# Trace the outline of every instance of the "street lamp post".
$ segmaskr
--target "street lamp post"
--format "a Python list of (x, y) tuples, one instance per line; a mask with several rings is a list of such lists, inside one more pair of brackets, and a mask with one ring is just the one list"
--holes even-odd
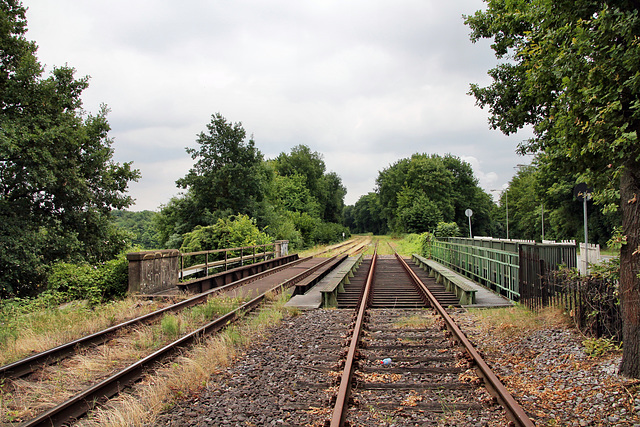
[(544, 243), (545, 238), (544, 221), (544, 203), (542, 203), (541, 206), (541, 213), (542, 231), (542, 240)]

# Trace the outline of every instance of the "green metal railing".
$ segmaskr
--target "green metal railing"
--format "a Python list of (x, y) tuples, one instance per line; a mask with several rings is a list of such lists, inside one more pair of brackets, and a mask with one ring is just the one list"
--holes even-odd
[[(529, 295), (533, 290), (528, 288), (541, 287), (541, 278), (549, 270), (556, 270), (560, 264), (569, 267), (576, 267), (576, 244), (543, 244), (530, 241), (521, 241), (475, 238), (447, 238), (434, 241), (431, 247), (431, 256), (434, 260), (503, 295), (512, 300), (519, 300), (524, 294)], [(540, 265), (544, 266), (544, 271), (540, 270)], [(545, 261), (541, 265), (540, 260)]]
[(468, 241), (464, 243), (438, 240), (432, 244), (432, 258), (443, 265), (468, 277), (473, 280), (490, 288), (513, 300), (519, 299), (519, 257), (517, 252), (510, 252), (506, 250), (470, 245)]

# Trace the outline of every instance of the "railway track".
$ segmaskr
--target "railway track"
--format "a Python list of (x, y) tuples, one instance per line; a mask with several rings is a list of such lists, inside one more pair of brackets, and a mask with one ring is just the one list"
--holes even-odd
[[(484, 362), (474, 358), (475, 351), (460, 344), (466, 340), (461, 333), (456, 335), (456, 326), (447, 322), (447, 310), (460, 310), (455, 308), (444, 308), (432, 294), (421, 307), (393, 308), (396, 298), (385, 296), (387, 308), (370, 308), (365, 302), (356, 308), (320, 310), (313, 310), (285, 320), (266, 341), (251, 349), (235, 366), (212, 378), (206, 390), (193, 399), (182, 402), (158, 419), (158, 424), (175, 427), (205, 425), (307, 425), (316, 427), (348, 425), (405, 426), (426, 425), (485, 426), (533, 426), (527, 416), (497, 381)], [(369, 299), (401, 279), (410, 281), (412, 268), (401, 274), (384, 261), (401, 265), (401, 260), (373, 256), (369, 265), (363, 262), (352, 283), (361, 275), (368, 277)]]
[[(61, 366), (62, 374), (56, 373), (57, 381), (62, 376), (73, 377), (77, 368), (74, 358), (81, 351), (87, 352), (90, 358), (93, 354), (108, 352), (109, 342), (120, 340), (122, 335), (136, 334), (141, 325), (157, 322), (169, 313), (175, 313), (207, 302), (212, 296), (225, 294), (236, 297), (236, 306), (228, 308), (229, 312), (205, 323), (143, 357), (124, 366), (109, 366), (95, 376), (95, 381), (75, 380), (80, 387), (73, 396), (53, 406), (49, 405), (34, 418), (23, 422), (20, 426), (37, 426), (66, 425), (72, 420), (83, 416), (87, 411), (104, 402), (135, 382), (160, 362), (172, 357), (179, 351), (190, 346), (203, 337), (220, 330), (262, 304), (269, 294), (276, 294), (312, 276), (336, 263), (337, 257), (318, 259), (307, 257), (265, 272), (259, 273), (206, 292), (157, 311), (76, 340), (0, 368), (0, 377), (5, 387), (10, 387), (13, 393), (20, 393), (20, 389), (42, 389), (42, 387), (31, 387), (30, 383), (41, 383), (51, 376), (52, 365)], [(39, 395), (24, 398), (28, 400), (41, 400), (43, 396)], [(350, 250), (355, 245), (347, 245)]]
[(401, 417), (409, 420), (410, 426), (414, 423), (433, 424), (442, 421), (442, 413), (446, 412), (451, 422), (462, 424), (470, 414), (495, 418), (497, 409), (493, 402), (500, 403), (499, 411), (515, 426), (533, 426), (532, 422), (491, 370), (451, 318), (436, 297), (399, 255), (394, 256), (415, 286), (425, 297), (433, 312), (422, 310), (376, 310), (370, 308), (376, 298), (385, 300), (394, 299), (393, 293), (385, 293), (385, 288), (394, 288), (400, 274), (387, 264), (383, 272), (376, 272), (380, 267), (376, 251), (368, 267), (367, 278), (361, 293), (347, 346), (343, 351), (347, 355), (338, 362), (342, 369), (330, 423), (334, 427), (350, 424), (361, 425), (374, 424), (382, 419), (394, 419)]

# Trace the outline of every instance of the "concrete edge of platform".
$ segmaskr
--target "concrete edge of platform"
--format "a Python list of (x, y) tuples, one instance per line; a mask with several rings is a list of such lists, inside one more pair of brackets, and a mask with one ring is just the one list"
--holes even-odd
[(313, 288), (306, 293), (307, 294), (293, 296), (285, 305), (285, 307), (290, 308), (297, 308), (303, 310), (310, 310), (319, 309), (322, 305), (322, 294), (318, 291), (313, 293)]

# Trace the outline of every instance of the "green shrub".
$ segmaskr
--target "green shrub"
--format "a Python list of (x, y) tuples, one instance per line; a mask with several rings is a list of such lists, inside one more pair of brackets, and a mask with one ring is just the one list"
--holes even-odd
[(460, 231), (458, 225), (454, 222), (439, 222), (436, 227), (433, 233), (436, 237), (440, 238), (447, 237), (453, 237), (460, 236)]
[(338, 242), (346, 238), (350, 237), (349, 229), (339, 224), (333, 223), (328, 223), (320, 222), (315, 228), (312, 233), (312, 239), (314, 244), (327, 244), (331, 243)]
[(88, 300), (90, 304), (94, 305), (113, 298), (124, 296), (128, 286), (128, 264), (127, 257), (123, 254), (116, 259), (108, 261), (98, 266), (94, 266), (84, 263), (75, 264), (63, 262), (59, 262), (53, 265), (47, 279), (47, 291), (40, 295), (41, 301), (56, 304), (63, 302), (75, 300)]
[(421, 248), (421, 255), (427, 258), (431, 258), (431, 253), (433, 241), (435, 240), (435, 236), (431, 233), (427, 232), (423, 232), (425, 233), (420, 234)]
[(106, 262), (98, 268), (97, 274), (98, 278), (97, 282), (98, 286), (101, 290), (103, 299), (106, 300), (122, 297), (126, 294), (128, 287), (128, 261), (124, 254), (117, 258)]
[(98, 303), (102, 300), (97, 278), (97, 268), (85, 263), (79, 264), (75, 264), (63, 262), (58, 262), (52, 266), (47, 282), (48, 284), (48, 290), (55, 294), (62, 295), (64, 301), (69, 301), (79, 299), (87, 299), (92, 305)]

